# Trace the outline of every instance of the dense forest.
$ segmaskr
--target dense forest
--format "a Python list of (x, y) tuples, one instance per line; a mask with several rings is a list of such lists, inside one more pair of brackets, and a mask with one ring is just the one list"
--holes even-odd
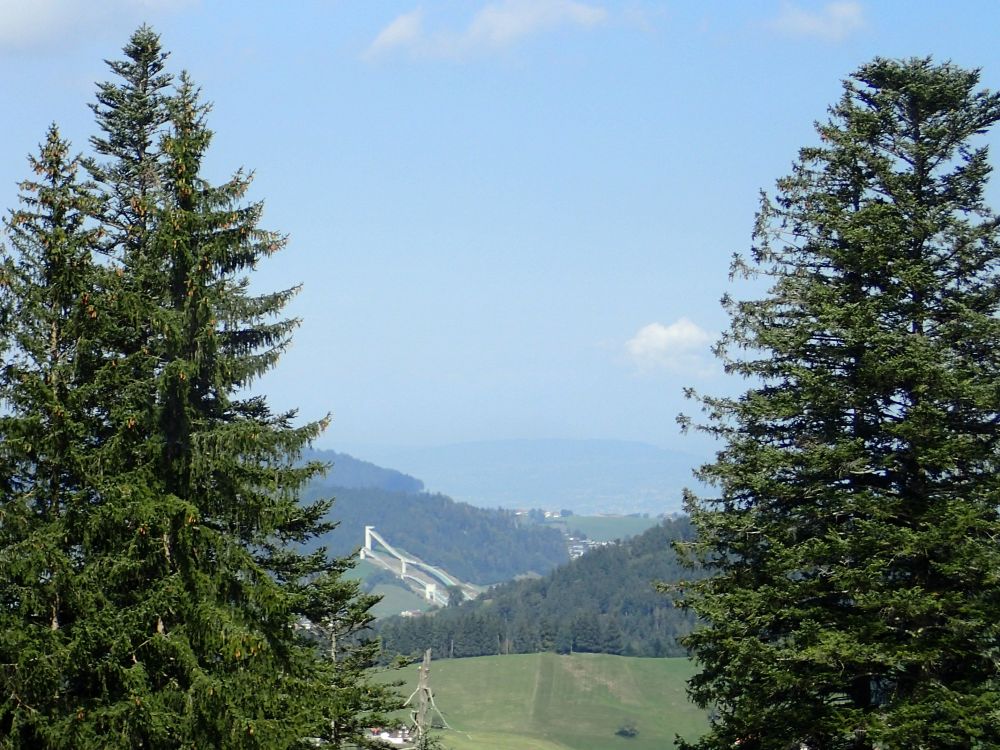
[(560, 532), (554, 529), (519, 522), (513, 512), (497, 509), (485, 509), (454, 501), (445, 495), (394, 491), (370, 487), (338, 487), (322, 482), (314, 482), (305, 493), (305, 499), (336, 498), (328, 519), (338, 523), (337, 530), (318, 539), (336, 556), (351, 555), (364, 541), (364, 526), (372, 525), (393, 545), (444, 569), (463, 580), (482, 585), (489, 585), (529, 573), (544, 574), (568, 559), (566, 544)]
[(694, 620), (653, 587), (656, 581), (670, 582), (697, 577), (697, 572), (684, 568), (670, 548), (673, 541), (692, 541), (695, 532), (687, 518), (669, 520), (636, 537), (594, 550), (560, 567), (543, 578), (508, 582), (497, 586), (481, 599), (442, 609), (423, 617), (396, 617), (385, 621), (380, 627), (384, 656), (388, 659), (398, 654), (411, 655), (430, 647), (437, 658), (548, 651), (567, 653), (571, 651), (648, 656), (673, 656), (685, 654), (676, 638), (690, 631)]

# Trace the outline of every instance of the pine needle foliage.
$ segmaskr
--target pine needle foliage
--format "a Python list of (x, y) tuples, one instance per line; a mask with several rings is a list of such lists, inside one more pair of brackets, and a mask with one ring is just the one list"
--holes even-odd
[(2, 482), (0, 508), (0, 748), (261, 748), (338, 747), (362, 738), (368, 721), (379, 723), (396, 698), (365, 677), (375, 647), (362, 639), (374, 601), (341, 574), (351, 565), (303, 544), (328, 529), (329, 500), (301, 503), (298, 492), (325, 466), (300, 462), (301, 451), (325, 428), (326, 419), (299, 424), (294, 412), (276, 413), (251, 389), (256, 379), (275, 365), (298, 321), (281, 316), (297, 288), (253, 295), (247, 278), (259, 262), (285, 247), (285, 237), (259, 227), (263, 204), (246, 200), (251, 178), (241, 171), (219, 186), (202, 177), (202, 162), (212, 138), (197, 88), (186, 75), (169, 76), (157, 35), (144, 26), (129, 40), (123, 61), (109, 63), (119, 81), (100, 84), (94, 112), (102, 135), (92, 140), (96, 156), (74, 159), (54, 128), (31, 164), (38, 178), (22, 184), (22, 206), (6, 220), (11, 245), (0, 266), (5, 360), (0, 374)]
[(766, 296), (743, 301), (725, 300), (732, 322), (718, 349), (728, 372), (747, 378), (752, 386), (737, 398), (697, 396), (709, 417), (702, 427), (720, 438), (725, 446), (699, 475), (720, 490), (717, 498), (687, 498), (700, 540), (685, 550), (716, 574), (682, 592), (681, 599), (705, 624), (686, 640), (701, 669), (690, 685), (691, 696), (715, 716), (710, 733), (689, 748), (866, 750), (900, 748), (991, 748), (1000, 746), (1000, 539), (998, 451), (1000, 444), (1000, 240), (997, 218), (983, 200), (990, 169), (986, 147), (974, 141), (1000, 119), (1000, 95), (979, 89), (979, 73), (925, 59), (875, 60), (853, 74), (827, 122), (817, 126), (820, 144), (802, 149), (791, 175), (779, 181), (775, 198), (763, 197), (750, 260), (737, 259), (733, 269), (771, 282)]

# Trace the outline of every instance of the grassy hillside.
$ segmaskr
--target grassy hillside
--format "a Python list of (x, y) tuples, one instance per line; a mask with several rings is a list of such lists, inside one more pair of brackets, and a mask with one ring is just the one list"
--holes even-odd
[[(406, 610), (417, 610), (426, 611), (432, 607), (431, 603), (411, 591), (400, 583), (380, 580), (380, 582), (366, 591), (382, 597), (381, 601), (373, 607), (372, 611), (376, 618), (383, 618), (397, 615)], [(345, 573), (345, 577), (364, 580), (377, 576), (383, 580), (386, 576), (383, 570), (367, 561), (358, 561), (355, 567)]]
[[(455, 731), (443, 730), (440, 735), (447, 750), (661, 750), (672, 747), (675, 734), (692, 739), (707, 727), (706, 714), (686, 701), (685, 681), (693, 672), (693, 664), (685, 658), (645, 659), (593, 654), (558, 655), (546, 653), (433, 661), (430, 680), (437, 705)], [(402, 689), (407, 696), (416, 686), (417, 668), (415, 664), (402, 672), (408, 686)], [(617, 737), (616, 730), (629, 723), (639, 732), (632, 738)]]
[(430, 609), (432, 605), (425, 599), (415, 594), (409, 590), (401, 586), (385, 584), (378, 584), (369, 592), (382, 597), (381, 601), (372, 608), (372, 612), (376, 618), (383, 618), (397, 615), (404, 611), (418, 610), (423, 611)]

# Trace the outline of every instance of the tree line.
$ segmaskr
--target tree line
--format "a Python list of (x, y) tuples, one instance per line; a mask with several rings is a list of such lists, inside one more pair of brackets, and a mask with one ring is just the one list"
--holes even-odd
[(673, 583), (693, 575), (670, 549), (674, 542), (692, 542), (695, 530), (687, 518), (667, 520), (636, 537), (591, 551), (540, 578), (517, 580), (495, 586), (477, 600), (443, 608), (421, 617), (394, 617), (381, 622), (378, 627), (386, 662), (397, 655), (417, 655), (431, 647), (436, 658), (442, 658), (551, 651), (556, 653), (585, 652), (648, 656), (680, 656), (686, 652), (677, 639), (691, 631), (695, 617), (677, 608), (654, 588), (657, 581)]

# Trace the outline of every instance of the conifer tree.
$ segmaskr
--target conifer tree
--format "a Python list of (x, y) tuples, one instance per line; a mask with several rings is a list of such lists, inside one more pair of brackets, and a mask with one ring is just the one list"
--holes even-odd
[(79, 180), (80, 162), (69, 155), (69, 146), (52, 125), (37, 157), (29, 159), (34, 177), (21, 183), (21, 205), (5, 219), (11, 250), (3, 252), (0, 281), (3, 321), (3, 366), (0, 370), (0, 396), (4, 409), (0, 421), (0, 634), (0, 747), (68, 747), (79, 704), (73, 692), (88, 681), (86, 659), (97, 655), (88, 652), (85, 622), (101, 605), (92, 570), (81, 564), (87, 547), (87, 515), (99, 498), (89, 482), (89, 436), (100, 433), (101, 413), (95, 406), (93, 376), (101, 361), (98, 326), (93, 290), (97, 271), (90, 257), (100, 238), (88, 221), (97, 201), (89, 185)]
[(87, 165), (95, 181), (103, 187), (106, 203), (102, 216), (109, 238), (108, 246), (112, 251), (127, 257), (146, 250), (163, 175), (160, 143), (169, 115), (167, 103), (173, 78), (165, 69), (168, 54), (163, 50), (158, 36), (149, 26), (141, 26), (131, 37), (124, 49), (125, 59), (106, 62), (119, 80), (98, 84), (97, 100), (91, 107), (101, 133), (90, 138), (97, 157), (88, 160)]
[[(93, 140), (102, 161), (87, 162), (98, 189), (83, 188), (72, 221), (74, 262), (85, 269), (65, 291), (38, 275), (8, 286), (7, 303), (28, 333), (11, 343), (12, 363), (45, 343), (50, 319), (23, 300), (60, 294), (61, 315), (71, 311), (88, 332), (72, 370), (75, 380), (57, 379), (73, 406), (73, 434), (65, 439), (67, 454), (38, 454), (32, 443), (16, 454), (16, 437), (42, 397), (25, 390), (22, 372), (8, 365), (1, 383), (9, 403), (26, 406), (5, 422), (6, 461), (18, 470), (3, 501), (0, 534), (20, 534), (27, 544), (42, 534), (81, 586), (76, 598), (87, 604), (72, 623), (59, 624), (59, 652), (39, 641), (3, 673), (4, 707), (0, 720), (24, 730), (10, 736), (9, 747), (141, 747), (294, 748), (359, 740), (366, 722), (392, 704), (392, 692), (370, 684), (363, 672), (374, 646), (358, 640), (373, 601), (342, 575), (350, 563), (330, 559), (324, 550), (300, 552), (312, 537), (331, 528), (324, 520), (329, 502), (299, 503), (299, 490), (324, 467), (298, 463), (302, 449), (325, 427), (325, 420), (298, 425), (295, 412), (275, 413), (251, 390), (255, 379), (274, 366), (298, 321), (279, 317), (296, 289), (253, 296), (246, 274), (285, 244), (284, 238), (258, 227), (262, 204), (244, 201), (251, 180), (242, 172), (218, 187), (201, 177), (201, 163), (211, 140), (197, 90), (185, 75), (172, 90), (157, 36), (143, 26), (125, 47), (126, 61), (110, 64), (123, 81), (101, 84), (95, 113), (106, 137)], [(60, 579), (34, 558), (2, 616), (46, 618)], [(59, 536), (29, 504), (56, 491), (78, 494), (74, 529)], [(17, 255), (8, 262), (8, 277), (54, 244), (47, 238), (32, 244), (15, 239)], [(29, 693), (24, 686), (31, 657), (52, 665), (46, 688)], [(44, 217), (32, 219), (62, 237), (72, 233)], [(12, 226), (27, 237), (29, 220), (16, 213)], [(317, 627), (333, 644), (317, 643)], [(84, 336), (66, 323), (65, 336)]]
[(691, 747), (784, 749), (983, 748), (1000, 746), (1000, 539), (998, 455), (1000, 408), (1000, 222), (983, 200), (990, 170), (986, 147), (973, 141), (1000, 119), (1000, 95), (978, 89), (979, 73), (921, 59), (902, 61), (877, 59), (856, 71), (827, 122), (818, 126), (820, 145), (802, 149), (791, 175), (779, 181), (776, 200), (763, 199), (751, 261), (734, 267), (772, 282), (762, 298), (727, 302), (732, 324), (719, 346), (727, 370), (751, 380), (751, 387), (739, 398), (701, 397), (710, 419), (705, 427), (726, 443), (700, 476), (720, 490), (718, 498), (688, 500), (701, 539), (689, 551), (717, 573), (683, 594), (705, 625), (686, 640), (701, 668), (689, 687), (698, 704), (715, 709), (711, 732)]
[(107, 311), (104, 334), (114, 359), (114, 371), (102, 380), (108, 401), (116, 402), (117, 421), (132, 424), (131, 432), (119, 433), (113, 444), (116, 455), (106, 459), (121, 470), (143, 462), (140, 436), (150, 433), (155, 401), (151, 389), (159, 363), (157, 342), (164, 332), (156, 327), (158, 308), (167, 303), (167, 258), (156, 255), (153, 243), (160, 206), (165, 197), (166, 164), (161, 145), (167, 133), (173, 77), (166, 69), (167, 54), (162, 48), (158, 35), (146, 25), (134, 32), (123, 50), (124, 59), (106, 61), (117, 79), (98, 83), (96, 101), (91, 106), (100, 133), (90, 138), (94, 155), (85, 161), (102, 201), (96, 215), (102, 234), (102, 249), (107, 258), (109, 272), (101, 282)]

